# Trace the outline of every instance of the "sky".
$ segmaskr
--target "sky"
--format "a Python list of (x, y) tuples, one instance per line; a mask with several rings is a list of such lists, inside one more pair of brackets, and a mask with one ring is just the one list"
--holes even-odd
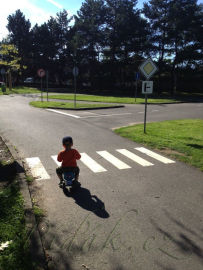
[[(18, 9), (22, 11), (26, 18), (29, 19), (33, 27), (37, 22), (39, 25), (46, 21), (52, 16), (55, 17), (56, 13), (62, 11), (63, 9), (67, 10), (70, 16), (76, 13), (80, 8), (82, 4), (83, 0), (0, 0), (0, 40), (8, 34), (6, 27), (7, 23), (7, 17), (12, 14)], [(138, 0), (137, 8), (142, 8), (144, 2), (148, 2), (148, 0)], [(198, 3), (203, 3), (203, 0), (198, 0)]]

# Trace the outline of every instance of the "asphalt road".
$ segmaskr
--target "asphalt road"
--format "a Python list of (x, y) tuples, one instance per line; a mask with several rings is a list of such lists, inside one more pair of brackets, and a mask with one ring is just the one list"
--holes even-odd
[[(180, 162), (165, 164), (135, 149), (141, 146), (118, 136), (113, 133), (113, 128), (135, 123), (143, 122), (144, 114), (144, 105), (128, 105), (124, 108), (89, 111), (59, 111), (55, 112), (31, 107), (27, 103), (36, 97), (14, 96), (0, 96), (0, 134), (14, 145), (24, 159), (38, 157), (50, 178), (35, 181), (35, 199), (46, 212), (46, 217), (40, 226), (43, 243), (47, 253), (52, 259), (52, 269), (63, 270), (87, 269), (85, 266), (92, 270), (183, 270), (199, 270), (203, 268), (203, 174), (198, 170)], [(82, 188), (71, 197), (67, 197), (58, 186), (58, 182), (55, 172), (56, 164), (52, 158), (62, 149), (61, 138), (67, 135), (73, 136), (74, 142), (74, 147), (89, 156), (106, 170), (98, 173), (89, 168), (82, 162), (78, 163), (81, 170), (80, 179)], [(203, 118), (203, 103), (187, 103), (171, 105), (149, 105), (147, 121), (158, 121), (189, 118)], [(106, 151), (132, 168), (119, 169), (101, 156), (96, 151)], [(119, 149), (126, 149), (154, 165), (144, 167), (118, 152)]]

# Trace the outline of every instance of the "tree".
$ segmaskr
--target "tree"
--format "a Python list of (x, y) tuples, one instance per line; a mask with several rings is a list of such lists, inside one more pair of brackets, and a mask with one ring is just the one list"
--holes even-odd
[(158, 81), (158, 93), (160, 93), (161, 89), (161, 74), (164, 70), (164, 66), (166, 65), (166, 55), (168, 51), (169, 37), (168, 39), (169, 21), (169, 10), (170, 0), (151, 0), (147, 3), (144, 3), (144, 6), (142, 11), (144, 15), (149, 21), (151, 32), (151, 34), (149, 40), (151, 46), (150, 47), (150, 56), (153, 57), (158, 58), (158, 62), (157, 60), (159, 70), (158, 73), (159, 80)]
[(173, 85), (172, 90), (172, 94), (175, 94), (177, 89), (177, 73), (180, 65), (186, 65), (186, 61), (196, 58), (197, 54), (197, 29), (200, 30), (199, 26), (202, 25), (201, 17), (199, 15), (200, 10), (197, 4), (197, 0), (171, 0), (170, 3), (169, 13), (169, 17), (168, 21), (170, 26), (168, 31), (169, 43), (169, 55), (172, 59), (172, 69), (171, 69)]
[(11, 44), (14, 44), (18, 51), (20, 58), (20, 68), (22, 73), (24, 71), (23, 66), (28, 65), (29, 67), (29, 60), (31, 56), (31, 49), (32, 45), (31, 40), (31, 31), (30, 33), (31, 28), (31, 24), (29, 20), (26, 20), (24, 15), (23, 14), (20, 10), (15, 10), (17, 11), (13, 14), (8, 16), (8, 21), (7, 28), (9, 32), (9, 39)]
[(128, 67), (127, 66), (131, 64), (131, 59), (136, 55), (144, 55), (144, 52), (147, 48), (147, 37), (148, 33), (146, 20), (140, 16), (140, 11), (136, 8), (137, 0), (106, 0), (107, 15), (106, 22), (106, 26), (105, 33), (106, 37), (105, 52), (104, 50), (105, 59), (109, 60), (109, 64), (111, 65), (111, 69), (112, 87), (116, 82), (120, 81), (121, 84), (125, 82), (129, 72), (127, 72)]
[(36, 70), (40, 67), (50, 71), (48, 72), (51, 74), (54, 76), (49, 76), (61, 81), (65, 78), (64, 71), (65, 67), (70, 60), (70, 42), (71, 38), (69, 36), (70, 29), (69, 24), (72, 18), (68, 19), (68, 14), (66, 10), (56, 14), (56, 17), (52, 17), (46, 22), (41, 25), (35, 25), (32, 30), (33, 42), (33, 49), (34, 69)]
[[(12, 88), (12, 73), (16, 73), (20, 71), (20, 63), (21, 57), (20, 59), (19, 54), (17, 48), (12, 44), (1, 44), (0, 49), (0, 57), (1, 55), (0, 61), (0, 65), (4, 66), (6, 68), (8, 77), (9, 85), (9, 90), (13, 89)], [(24, 66), (23, 68), (25, 69), (26, 67)]]
[(75, 17), (75, 25), (73, 29), (74, 35), (72, 42), (74, 53), (76, 60), (76, 62), (80, 62), (81, 66), (85, 66), (89, 71), (89, 76), (91, 81), (92, 87), (95, 85), (95, 80), (98, 73), (98, 67), (102, 50), (103, 45), (104, 47), (104, 34), (105, 14), (106, 10), (105, 9), (103, 0), (85, 0), (82, 5), (80, 9)]
[(51, 38), (54, 42), (54, 49), (55, 53), (54, 60), (55, 72), (60, 81), (67, 79), (65, 78), (66, 74), (67, 66), (70, 65), (72, 59), (71, 58), (71, 41), (72, 37), (70, 29), (70, 22), (72, 21), (72, 17), (68, 18), (68, 14), (66, 10), (62, 10), (64, 11), (57, 13), (55, 18), (51, 17), (47, 24)]

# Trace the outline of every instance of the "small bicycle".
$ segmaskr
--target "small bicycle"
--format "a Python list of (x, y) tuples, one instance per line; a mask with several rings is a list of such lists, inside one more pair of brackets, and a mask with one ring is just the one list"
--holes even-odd
[(63, 174), (63, 189), (69, 191), (67, 192), (72, 192), (74, 191), (82, 185), (77, 181), (75, 179), (75, 173), (73, 172), (66, 172), (64, 173)]

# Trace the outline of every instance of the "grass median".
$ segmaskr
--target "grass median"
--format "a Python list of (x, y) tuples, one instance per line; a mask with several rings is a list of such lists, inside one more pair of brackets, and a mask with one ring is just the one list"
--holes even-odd
[(17, 94), (29, 94), (40, 93), (42, 92), (36, 89), (37, 88), (25, 87), (15, 87), (17, 88), (12, 88), (11, 92), (7, 87), (6, 92), (4, 92), (0, 91), (0, 95), (4, 95)]
[[(133, 104), (141, 104), (145, 102), (145, 99), (143, 98), (137, 98), (135, 103), (135, 98), (129, 97), (122, 97), (104, 96), (90, 95), (86, 95), (78, 94), (77, 96), (77, 100), (80, 101), (102, 102), (109, 103), (114, 103)], [(157, 104), (166, 103), (174, 103), (178, 102), (178, 100), (172, 99), (162, 99), (150, 98), (149, 96), (148, 101), (148, 103), (159, 103)], [(49, 98), (52, 99), (70, 100), (74, 100), (74, 95), (72, 94), (66, 94), (62, 95), (50, 95)]]
[(35, 107), (42, 108), (53, 108), (70, 109), (90, 109), (103, 108), (107, 108), (111, 106), (107, 104), (90, 104), (80, 103), (76, 103), (76, 107), (74, 107), (74, 103), (72, 102), (65, 102), (45, 101), (32, 101), (34, 102), (30, 102), (29, 104)]
[(143, 124), (135, 125), (127, 127), (120, 128), (115, 130), (116, 133), (120, 135), (133, 141), (137, 142), (155, 149), (159, 149), (162, 152), (168, 155), (181, 161), (185, 162), (198, 168), (203, 172), (203, 120), (199, 119), (186, 119), (184, 120), (166, 121), (147, 124), (147, 132), (145, 135), (143, 132)]

